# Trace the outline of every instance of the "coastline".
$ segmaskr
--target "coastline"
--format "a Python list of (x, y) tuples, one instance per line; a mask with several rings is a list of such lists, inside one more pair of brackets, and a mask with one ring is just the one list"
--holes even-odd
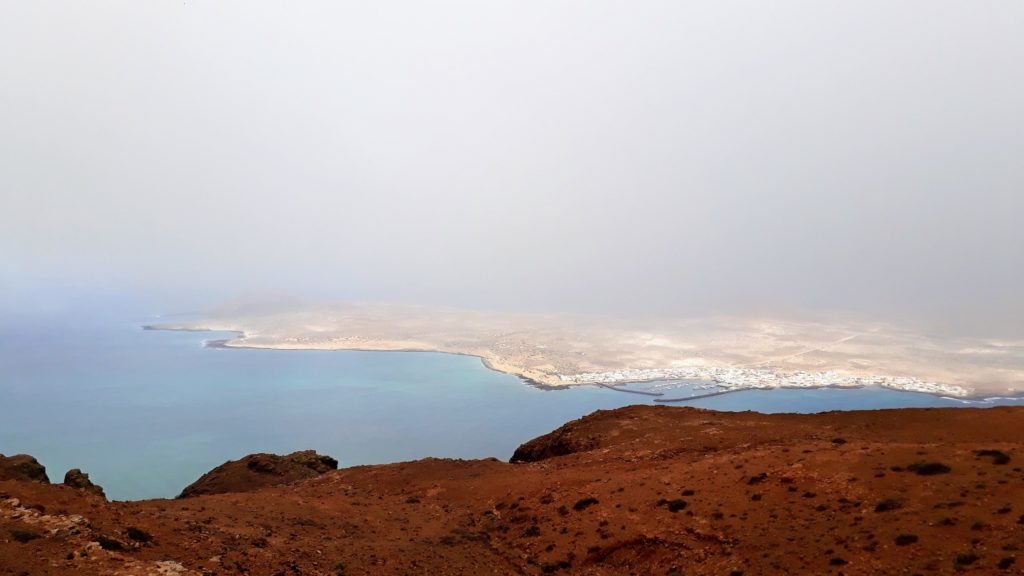
[[(938, 390), (931, 390), (872, 383), (757, 386), (753, 385), (739, 386), (717, 382), (722, 389), (711, 393), (663, 400), (662, 394), (623, 389), (618, 386), (640, 383), (675, 380), (700, 379), (696, 378), (674, 378), (656, 377), (631, 379), (627, 378), (589, 381), (584, 378), (590, 374), (570, 376), (541, 374), (537, 371), (510, 365), (494, 358), (476, 353), (427, 347), (411, 347), (384, 343), (374, 346), (348, 346), (335, 343), (325, 346), (271, 343), (266, 344), (247, 342), (251, 335), (241, 329), (227, 328), (147, 324), (140, 327), (144, 330), (152, 331), (221, 332), (236, 334), (234, 338), (203, 341), (205, 347), (224, 349), (299, 350), (318, 351), (403, 352), (436, 353), (479, 358), (484, 367), (495, 372), (513, 375), (528, 385), (545, 390), (564, 390), (576, 386), (598, 386), (625, 393), (634, 393), (657, 397), (653, 402), (664, 403), (683, 402), (748, 390), (799, 389), (854, 389), (868, 387), (876, 387), (905, 392), (914, 392), (967, 403), (991, 403), (991, 399), (1024, 399), (1024, 395), (998, 394), (945, 386)], [(875, 376), (867, 379), (884, 380), (898, 380), (899, 378), (884, 376)]]
[(512, 368), (500, 368), (490, 359), (481, 355), (464, 352), (426, 348), (408, 347), (315, 347), (264, 345), (238, 342), (249, 336), (244, 330), (230, 329), (165, 326), (154, 324), (141, 325), (141, 330), (150, 331), (209, 332), (221, 332), (237, 334), (236, 338), (204, 340), (203, 347), (219, 349), (249, 349), (286, 351), (293, 350), (316, 351), (395, 352), (451, 354), (452, 355), (477, 358), (485, 368), (500, 373), (515, 376), (525, 383), (536, 388), (546, 390), (564, 390), (581, 384), (548, 383), (534, 378)]

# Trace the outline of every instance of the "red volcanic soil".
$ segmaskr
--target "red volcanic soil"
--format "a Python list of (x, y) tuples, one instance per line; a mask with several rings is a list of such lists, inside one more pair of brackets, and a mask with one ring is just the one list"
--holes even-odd
[(639, 406), (595, 413), (521, 447), (514, 463), (428, 459), (414, 462), (326, 471), (304, 480), (242, 492), (199, 495), (184, 499), (110, 503), (84, 490), (23, 480), (0, 481), (0, 574), (234, 575), (497, 574), (689, 575), (700, 574), (1021, 574), (1024, 562), (1024, 409), (911, 409), (794, 415), (715, 412), (685, 408)]

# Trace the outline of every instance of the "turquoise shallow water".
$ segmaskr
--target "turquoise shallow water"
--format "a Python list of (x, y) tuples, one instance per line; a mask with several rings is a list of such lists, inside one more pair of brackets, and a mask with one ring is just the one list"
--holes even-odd
[[(338, 457), (343, 466), (411, 460), (428, 456), (467, 458), (494, 456), (506, 460), (518, 444), (593, 411), (652, 401), (652, 397), (593, 387), (551, 391), (531, 387), (515, 377), (487, 370), (477, 358), (433, 353), (240, 350), (203, 348), (202, 341), (225, 336), (214, 333), (144, 331), (139, 328), (148, 318), (130, 318), (123, 321), (91, 320), (4, 323), (0, 331), (0, 454), (31, 453), (46, 465), (52, 481), (60, 481), (68, 468), (81, 467), (115, 499), (171, 497), (211, 467), (252, 452), (286, 452), (309, 448)], [(801, 412), (917, 406), (963, 406), (960, 402), (927, 395), (869, 388), (854, 390), (808, 390), (746, 391), (692, 401), (689, 405), (715, 409)]]

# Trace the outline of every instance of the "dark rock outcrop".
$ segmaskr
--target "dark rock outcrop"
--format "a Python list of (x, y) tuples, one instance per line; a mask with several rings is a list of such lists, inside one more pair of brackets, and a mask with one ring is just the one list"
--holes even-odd
[(97, 495), (101, 497), (105, 498), (105, 494), (102, 487), (93, 483), (90, 479), (88, 474), (83, 472), (79, 469), (75, 468), (68, 471), (65, 475), (63, 484), (74, 488), (83, 490)]
[(296, 452), (285, 456), (261, 453), (249, 455), (239, 460), (229, 461), (205, 474), (182, 491), (178, 498), (186, 498), (210, 494), (248, 492), (271, 486), (284, 484), (315, 477), (328, 471), (337, 469), (338, 461), (332, 457), (319, 454), (312, 450)]
[(536, 462), (550, 458), (588, 451), (598, 447), (598, 440), (594, 436), (578, 430), (578, 420), (567, 424), (548, 434), (538, 437), (518, 447), (509, 461), (513, 463), (522, 462)]
[(0, 480), (8, 480), (31, 481), (48, 484), (49, 480), (44, 466), (37, 461), (34, 457), (24, 454), (9, 456), (0, 455)]
[(339, 461), (330, 456), (319, 454), (313, 450), (306, 450), (292, 453), (284, 457), (288, 462), (304, 466), (312, 470), (318, 474), (322, 474), (338, 468)]

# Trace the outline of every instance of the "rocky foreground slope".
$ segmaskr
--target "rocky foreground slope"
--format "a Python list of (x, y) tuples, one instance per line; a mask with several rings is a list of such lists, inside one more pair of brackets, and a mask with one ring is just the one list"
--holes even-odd
[[(714, 412), (684, 408), (638, 406), (592, 414), (521, 446), (511, 463), (428, 459), (414, 462), (333, 470), (332, 461), (309, 452), (295, 460), (249, 457), (206, 475), (202, 492), (173, 500), (108, 502), (94, 491), (24, 479), (0, 480), (0, 574), (228, 575), (489, 574), (864, 574), (1023, 573), (1024, 556), (1024, 409), (916, 409), (795, 415)], [(279, 486), (268, 480), (266, 468), (282, 471)]]

